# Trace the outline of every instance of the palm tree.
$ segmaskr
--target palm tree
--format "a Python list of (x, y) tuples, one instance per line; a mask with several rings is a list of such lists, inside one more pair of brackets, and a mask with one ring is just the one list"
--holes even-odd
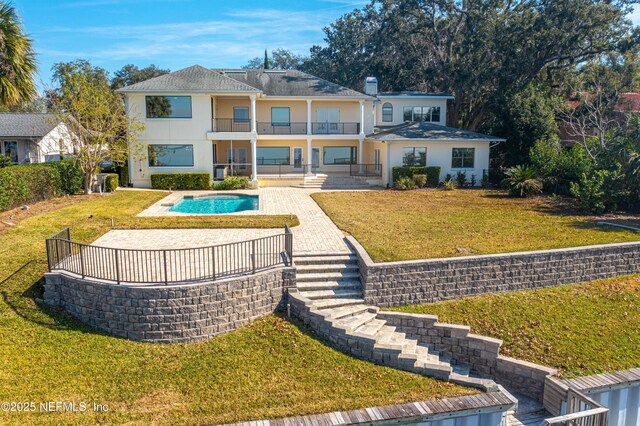
[(32, 100), (36, 97), (37, 93), (34, 81), (34, 75), (37, 67), (37, 63), (33, 49), (31, 38), (23, 32), (22, 23), (11, 3), (0, 0), (0, 105), (13, 105)]

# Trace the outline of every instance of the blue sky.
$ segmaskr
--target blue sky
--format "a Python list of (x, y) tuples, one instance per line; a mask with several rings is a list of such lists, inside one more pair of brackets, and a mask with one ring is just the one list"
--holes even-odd
[[(153, 63), (161, 67), (176, 70), (196, 63), (212, 67), (239, 67), (254, 57), (263, 55), (264, 49), (286, 48), (300, 54), (307, 54), (311, 45), (323, 43), (323, 28), (343, 14), (368, 2), (353, 0), (285, 0), (281, 1), (249, 0), (238, 1), (204, 0), (16, 0), (14, 4), (23, 20), (27, 32), (33, 37), (39, 61), (39, 82), (49, 83), (51, 66), (57, 62), (83, 58), (112, 72), (129, 63), (144, 66)], [(640, 8), (631, 17), (636, 24), (640, 24)]]

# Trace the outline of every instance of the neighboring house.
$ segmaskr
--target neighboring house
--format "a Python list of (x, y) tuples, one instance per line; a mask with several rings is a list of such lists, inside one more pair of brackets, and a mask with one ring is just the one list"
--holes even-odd
[(54, 114), (40, 113), (0, 113), (0, 154), (9, 156), (14, 164), (40, 163), (59, 160), (73, 151), (72, 144), (66, 126)]
[(403, 164), (441, 166), (441, 180), (448, 173), (460, 171), (475, 175), (480, 183), (483, 171), (489, 168), (489, 145), (502, 139), (445, 127), (448, 95), (411, 92), (377, 93), (377, 79), (368, 77), (364, 94), (299, 71), (240, 69), (209, 69), (197, 65), (119, 89), (126, 97), (129, 114), (145, 123), (145, 130), (136, 141), (143, 146), (142, 152), (130, 157), (130, 182), (137, 187), (149, 187), (151, 173), (209, 172), (215, 180), (230, 173), (247, 175), (262, 185), (290, 185), (306, 177), (321, 174), (363, 176), (372, 184), (390, 185), (391, 168)]

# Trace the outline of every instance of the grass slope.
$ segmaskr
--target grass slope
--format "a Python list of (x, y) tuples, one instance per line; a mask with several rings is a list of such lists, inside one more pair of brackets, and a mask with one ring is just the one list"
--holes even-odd
[[(187, 424), (208, 424), (321, 412), (411, 401), (442, 396), (470, 394), (472, 390), (359, 361), (330, 349), (282, 318), (271, 315), (233, 332), (200, 343), (173, 345), (142, 344), (110, 337), (65, 315), (36, 304), (33, 299), (42, 296), (41, 277), (46, 268), (43, 239), (64, 226), (71, 225), (74, 237), (84, 241), (91, 241), (109, 229), (111, 217), (115, 217), (116, 225), (139, 223), (134, 215), (162, 197), (163, 193), (122, 191), (112, 195), (81, 202), (72, 201), (70, 206), (26, 218), (0, 236), (0, 401), (57, 401), (107, 404), (110, 410), (105, 413), (14, 413), (0, 411), (0, 424)], [(221, 218), (169, 218), (156, 222), (168, 227), (184, 226), (215, 227), (227, 222)], [(244, 217), (235, 219), (242, 225), (250, 222)], [(278, 227), (285, 223), (272, 218)]]
[(611, 227), (598, 226), (593, 217), (579, 215), (542, 197), (527, 199), (510, 198), (502, 191), (470, 190), (447, 191), (435, 190), (405, 192), (395, 191), (318, 193), (311, 195), (321, 207), (341, 229), (353, 235), (366, 249), (375, 261), (388, 261), (405, 260), (558, 248), (596, 244), (640, 240), (640, 233)]
[(509, 356), (558, 368), (565, 377), (616, 371), (640, 366), (640, 275), (581, 284), (543, 289), (480, 296), (431, 304), (405, 306), (393, 309), (398, 311), (438, 315), (441, 322), (470, 325), (473, 333), (500, 338), (505, 342), (500, 352)]

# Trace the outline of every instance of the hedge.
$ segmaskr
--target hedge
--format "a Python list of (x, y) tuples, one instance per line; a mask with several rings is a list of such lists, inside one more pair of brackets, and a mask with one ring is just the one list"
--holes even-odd
[(151, 180), (152, 188), (157, 189), (189, 190), (211, 189), (211, 178), (209, 173), (173, 173), (171, 174), (151, 174)]
[(392, 177), (394, 183), (401, 178), (406, 177), (412, 179), (414, 175), (419, 174), (427, 174), (427, 187), (438, 187), (439, 185), (440, 167), (408, 166), (403, 166), (401, 167), (392, 167)]
[(84, 181), (84, 175), (77, 163), (71, 160), (64, 160), (62, 161), (58, 161), (42, 163), (40, 164), (57, 169), (59, 173), (61, 181), (61, 190), (63, 194), (74, 194), (83, 189)]
[(8, 210), (19, 205), (43, 200), (63, 194), (61, 177), (58, 168), (49, 166), (45, 164), (37, 164), (35, 165), (20, 165), (8, 167), (0, 169), (0, 211)]
[(114, 173), (109, 173), (105, 175), (104, 186), (104, 190), (107, 192), (114, 192), (118, 187), (118, 181), (119, 177), (118, 174)]

